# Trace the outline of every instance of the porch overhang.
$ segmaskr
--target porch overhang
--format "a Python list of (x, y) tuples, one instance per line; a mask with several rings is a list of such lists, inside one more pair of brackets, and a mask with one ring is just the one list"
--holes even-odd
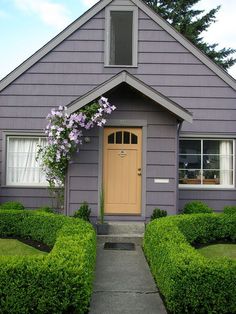
[(122, 71), (89, 92), (81, 97), (80, 97), (68, 105), (68, 113), (72, 113), (78, 110), (87, 104), (91, 102), (100, 97), (115, 87), (122, 83), (126, 83), (127, 84), (155, 102), (160, 105), (171, 113), (178, 117), (182, 121), (186, 121), (192, 123), (193, 118), (191, 113), (167, 97), (157, 91), (132, 75), (126, 71)]

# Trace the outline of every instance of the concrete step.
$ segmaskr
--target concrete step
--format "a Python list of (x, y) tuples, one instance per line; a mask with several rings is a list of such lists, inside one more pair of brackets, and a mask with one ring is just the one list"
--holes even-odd
[(137, 222), (117, 221), (115, 222), (109, 222), (109, 234), (112, 235), (120, 235), (124, 234), (129, 235), (141, 235), (143, 236), (145, 230), (145, 226), (144, 222)]
[(122, 233), (124, 234), (117, 234), (101, 235), (97, 235), (97, 240), (98, 244), (102, 244), (106, 242), (125, 243), (133, 243), (137, 245), (142, 245), (143, 239), (143, 235), (141, 234), (126, 234)]

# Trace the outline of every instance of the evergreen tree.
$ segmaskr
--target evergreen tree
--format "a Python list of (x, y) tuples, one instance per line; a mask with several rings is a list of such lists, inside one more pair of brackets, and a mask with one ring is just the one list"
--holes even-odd
[(221, 67), (226, 70), (236, 63), (236, 59), (231, 56), (236, 50), (231, 48), (225, 48), (217, 50), (218, 43), (210, 44), (206, 43), (201, 35), (202, 32), (207, 30), (212, 23), (216, 22), (216, 14), (219, 10), (220, 6), (210, 10), (208, 13), (204, 14), (204, 10), (193, 9), (193, 6), (201, 0), (142, 0), (150, 6), (160, 15), (165, 19), (183, 35), (202, 51), (210, 58)]

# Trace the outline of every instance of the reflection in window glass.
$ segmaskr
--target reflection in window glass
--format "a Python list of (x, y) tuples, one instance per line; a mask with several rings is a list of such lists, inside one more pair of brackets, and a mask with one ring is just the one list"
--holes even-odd
[(180, 144), (179, 148), (180, 150), (180, 154), (201, 154), (201, 141), (199, 140), (180, 140)]
[(114, 65), (132, 65), (132, 54), (133, 44), (132, 46), (133, 40), (133, 11), (111, 11), (110, 14), (110, 60), (109, 64)]
[(110, 144), (114, 144), (114, 133), (113, 133), (109, 135), (108, 138), (108, 143)]
[(122, 144), (122, 132), (120, 131), (118, 132), (116, 132), (116, 144)]
[(131, 137), (131, 144), (138, 144), (138, 137), (134, 134), (132, 132)]
[(179, 168), (190, 169), (201, 169), (201, 156), (199, 155), (180, 155), (179, 158)]
[(124, 135), (124, 144), (130, 144), (130, 132), (126, 132), (125, 130)]
[(212, 141), (213, 140), (204, 140), (203, 143), (203, 154), (220, 154), (220, 141), (216, 140)]

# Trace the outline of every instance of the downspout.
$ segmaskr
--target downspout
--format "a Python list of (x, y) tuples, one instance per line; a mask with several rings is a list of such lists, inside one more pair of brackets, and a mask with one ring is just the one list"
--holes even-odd
[(179, 167), (179, 137), (183, 122), (184, 121), (178, 121), (177, 126), (177, 130), (176, 147), (176, 158), (177, 162), (176, 169), (176, 212), (178, 215), (179, 211), (179, 169), (178, 171)]

